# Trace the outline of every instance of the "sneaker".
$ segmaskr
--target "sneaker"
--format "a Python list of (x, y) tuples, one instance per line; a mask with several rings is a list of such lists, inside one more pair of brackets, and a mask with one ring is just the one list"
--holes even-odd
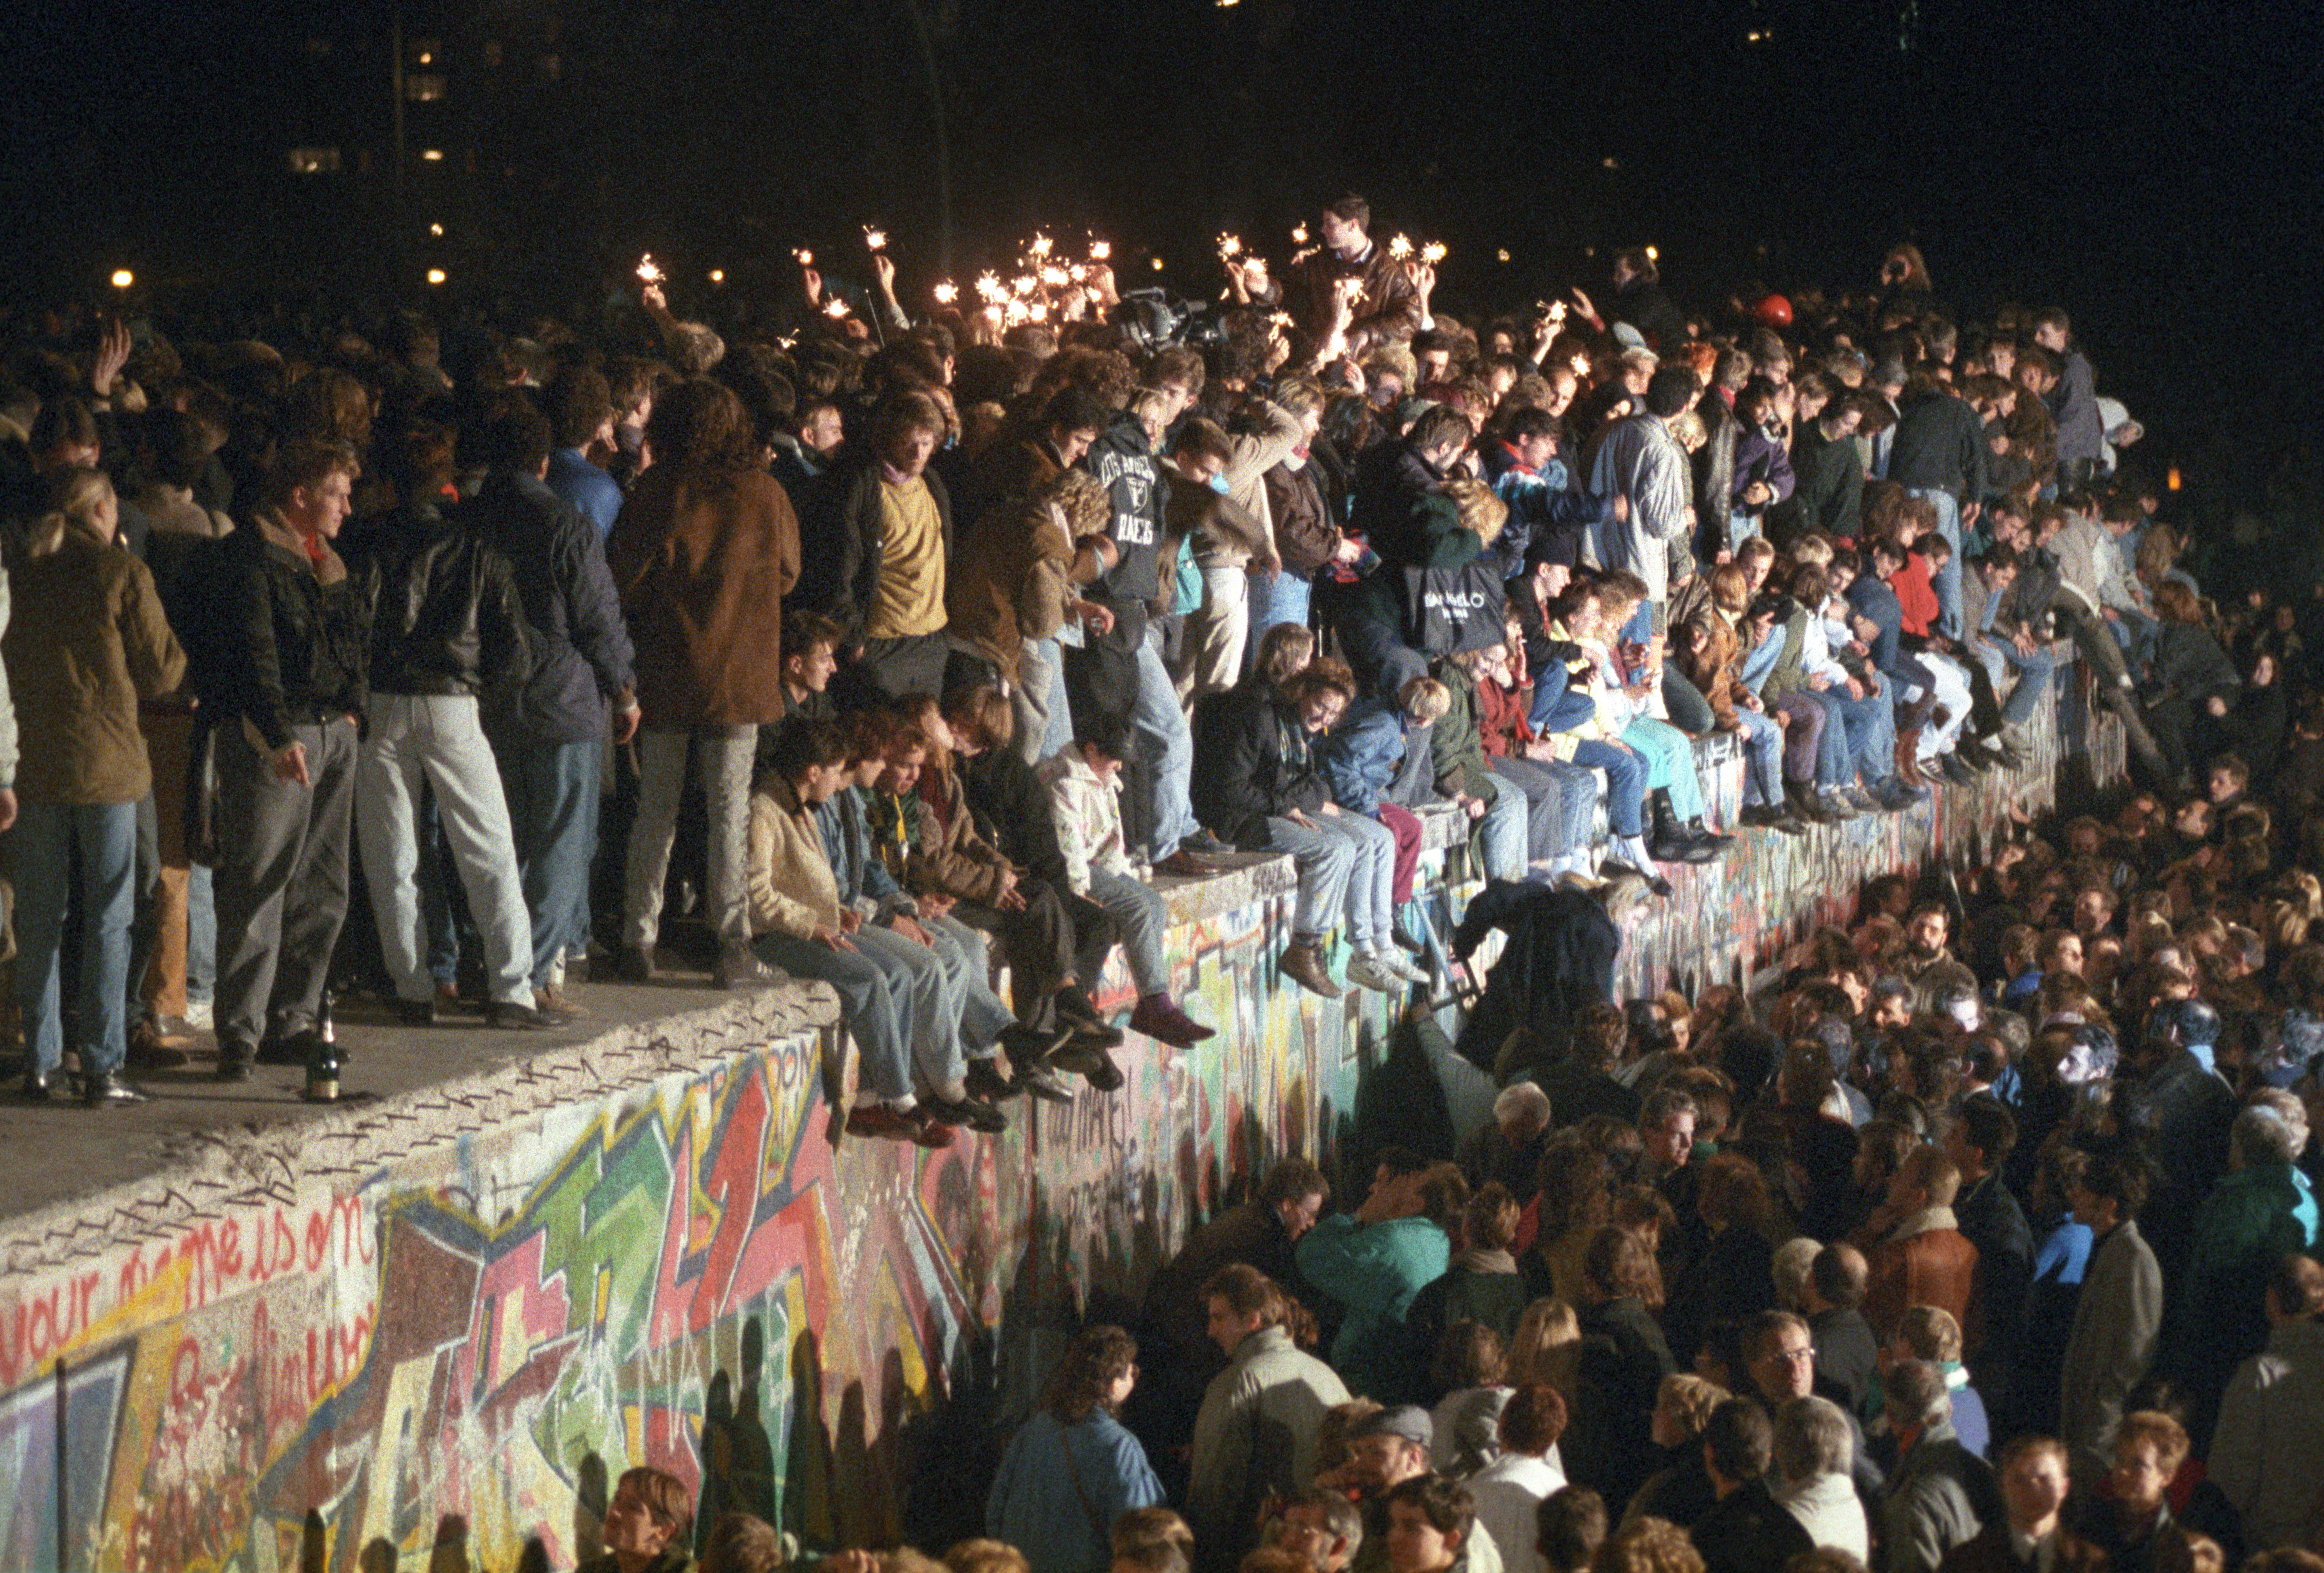
[(735, 943), (723, 945), (714, 967), (714, 981), (717, 988), (730, 991), (766, 988), (788, 981), (786, 975), (772, 968), (746, 945)]
[(1431, 973), (1394, 951), (1384, 951), (1373, 953), (1373, 961), (1383, 969), (1406, 983), (1424, 986), (1431, 981)]
[(1194, 833), (1182, 839), (1176, 850), (1200, 857), (1222, 857), (1233, 854), (1238, 850), (1206, 828), (1199, 828)]
[(1278, 962), (1279, 970), (1304, 988), (1325, 998), (1337, 999), (1342, 997), (1343, 989), (1333, 981), (1316, 945), (1312, 942), (1295, 942), (1282, 954)]
[(1205, 1026), (1187, 1016), (1180, 1007), (1164, 996), (1141, 998), (1129, 1020), (1129, 1030), (1180, 1049), (1189, 1049), (1215, 1035), (1214, 1029)]
[(189, 999), (182, 1020), (189, 1032), (205, 1033), (214, 1030), (214, 1001), (209, 998)]
[(1974, 784), (1978, 778), (1977, 773), (1954, 752), (1949, 752), (1938, 757), (1932, 763), (1935, 770), (1955, 785), (1966, 786)]
[(1840, 790), (1840, 796), (1859, 815), (1879, 811), (1883, 805), (1869, 790), (1861, 785), (1853, 784)]
[(1013, 1023), (1000, 1034), (997, 1045), (1007, 1053), (1011, 1069), (1021, 1072), (1026, 1068), (1043, 1063), (1073, 1036), (1072, 1029), (1064, 1026), (1044, 1029), (1034, 1028), (1019, 1023)]
[(506, 1030), (548, 1030), (567, 1025), (573, 1018), (566, 1013), (542, 1009), (524, 1002), (494, 1002), (485, 1006), (484, 1023), (489, 1027)]
[(1047, 1101), (1062, 1103), (1073, 1102), (1074, 1095), (1069, 1084), (1054, 1071), (1044, 1065), (1033, 1065), (1019, 1072), (1015, 1082), (1033, 1097)]
[(1075, 1036), (1093, 1040), (1107, 1048), (1118, 1046), (1123, 1042), (1122, 1032), (1110, 1024), (1084, 992), (1076, 989), (1064, 989), (1054, 996), (1060, 1026)]
[(1125, 1078), (1105, 1046), (1091, 1039), (1077, 1036), (1051, 1058), (1055, 1068), (1081, 1075), (1093, 1087), (1102, 1091), (1112, 1091), (1123, 1086)]
[(1820, 789), (1817, 795), (1820, 805), (1827, 814), (1835, 822), (1852, 821), (1859, 816), (1858, 811), (1841, 790), (1835, 786)]
[(1019, 1081), (1001, 1074), (993, 1058), (985, 1057), (969, 1060), (963, 1082), (968, 1096), (988, 1103), (996, 1104), (1021, 1094), (1025, 1090)]
[(1009, 1127), (1006, 1117), (989, 1103), (969, 1095), (954, 1099), (931, 1094), (921, 1098), (918, 1105), (935, 1119), (951, 1127), (967, 1127), (988, 1135), (1003, 1131)]
[(898, 1110), (882, 1102), (857, 1107), (848, 1114), (844, 1127), (848, 1135), (915, 1142), (919, 1141), (927, 1122), (918, 1109)]
[(28, 1103), (45, 1104), (56, 1101), (60, 1090), (58, 1084), (60, 1078), (53, 1073), (29, 1065), (24, 1071), (19, 1090), (21, 1099)]
[(1357, 952), (1350, 958), (1345, 969), (1345, 977), (1349, 985), (1390, 994), (1403, 993), (1407, 986), (1381, 964), (1379, 959), (1368, 952)]

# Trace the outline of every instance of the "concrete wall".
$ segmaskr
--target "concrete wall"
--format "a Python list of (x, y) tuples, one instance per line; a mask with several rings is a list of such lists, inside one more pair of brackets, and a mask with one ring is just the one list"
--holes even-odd
[[(1328, 1006), (1276, 978), (1289, 878), (1280, 860), (1175, 890), (1174, 953), (1194, 1014), (1223, 1029), (1206, 1052), (1176, 1055), (1134, 1042), (1124, 1091), (1062, 1107), (1021, 1104), (1012, 1130), (934, 1155), (890, 1143), (835, 1141), (830, 1110), (850, 1075), (823, 989), (783, 991), (609, 1034), (590, 1044), (262, 1136), (222, 1134), (152, 1182), (0, 1225), (0, 1567), (279, 1568), (321, 1550), (333, 1568), (424, 1568), (439, 1539), (481, 1568), (567, 1567), (592, 1551), (610, 1476), (648, 1461), (696, 1483), (706, 1508), (749, 1507), (818, 1546), (915, 1536), (936, 1545), (974, 1525), (1001, 1415), (1017, 1412), (1081, 1310), (1120, 1305), (1231, 1182), (1285, 1150), (1323, 1155), (1350, 1126), (1361, 1069), (1378, 1061), (1389, 1019), (1379, 995)], [(1787, 938), (1794, 917), (1840, 915), (1862, 878), (1969, 844), (2046, 801), (2059, 745), (2044, 706), (2042, 767), (1916, 810), (1793, 842), (1762, 836), (1717, 868), (1687, 871), (1628, 968), (1637, 979), (1726, 977)], [(1428, 855), (1434, 898), (1466, 879), (1465, 851)], [(1732, 804), (1730, 760), (1714, 773)]]

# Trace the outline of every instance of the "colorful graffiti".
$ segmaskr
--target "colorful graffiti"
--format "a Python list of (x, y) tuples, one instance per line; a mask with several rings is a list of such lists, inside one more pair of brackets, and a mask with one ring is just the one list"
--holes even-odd
[[(730, 1044), (634, 1081), (603, 1074), (512, 1117), (484, 1116), (361, 1160), (290, 1164), (229, 1204), (130, 1238), (101, 1197), (32, 1266), (0, 1282), (0, 1566), (142, 1568), (420, 1568), (451, 1542), (473, 1567), (567, 1566), (595, 1553), (610, 1480), (634, 1462), (663, 1467), (695, 1486), (706, 1515), (730, 1506), (758, 1512), (814, 1546), (947, 1540), (973, 1527), (1004, 1416), (1022, 1413), (1058, 1344), (1082, 1317), (1134, 1304), (1146, 1275), (1236, 1182), (1286, 1150), (1327, 1157), (1351, 1125), (1360, 1071), (1378, 1062), (1389, 1021), (1383, 996), (1323, 1002), (1275, 975), (1290, 897), (1264, 869), (1185, 895), (1172, 941), (1189, 1007), (1222, 1030), (1204, 1052), (1178, 1055), (1134, 1039), (1120, 1095), (1024, 1106), (1010, 1133), (940, 1152), (835, 1138), (831, 1099), (848, 1079), (833, 1040), (814, 1031)], [(1750, 961), (1868, 875), (1987, 836), (2025, 805), (2024, 783), (1993, 782), (1905, 817), (1847, 826), (1798, 844), (1762, 837), (1715, 870), (1691, 870), (1632, 962), (1642, 976), (1711, 975)], [(1459, 896), (1468, 864), (1459, 847), (1425, 854), (1432, 905)], [(1114, 976), (1101, 997), (1126, 1009), (1129, 980)]]

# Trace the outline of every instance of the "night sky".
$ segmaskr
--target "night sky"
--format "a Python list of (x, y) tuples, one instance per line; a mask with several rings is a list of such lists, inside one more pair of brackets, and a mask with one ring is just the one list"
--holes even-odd
[[(2200, 496), (2249, 490), (2287, 442), (2316, 429), (2324, 227), (2324, 5), (2132, 0), (1663, 0), (1524, 5), (1312, 0), (1131, 0), (1079, 6), (1031, 0), (409, 0), (401, 12), (408, 69), (426, 45), (444, 97), (407, 105), (402, 222), (397, 222), (390, 80), (395, 14), (385, 5), (127, 3), (20, 14), (1, 47), (8, 131), (0, 191), (18, 296), (100, 292), (112, 267), (133, 265), (163, 312), (188, 294), (252, 284), (416, 300), (429, 265), (514, 304), (562, 312), (587, 305), (648, 248), (672, 263), (680, 310), (714, 265), (739, 290), (779, 275), (794, 244), (846, 255), (862, 221), (890, 228), (910, 302), (938, 275), (945, 230), (934, 128), (940, 106), (949, 152), (952, 271), (964, 281), (1038, 225), (1167, 257), (1175, 287), (1215, 291), (1209, 239), (1229, 228), (1282, 257), (1290, 225), (1340, 189), (1367, 192), (1382, 227), (1450, 244), (1438, 304), (1455, 314), (1517, 306), (1572, 282), (1600, 288), (1609, 247), (1653, 243), (1681, 299), (1708, 307), (1747, 281), (1864, 287), (1892, 240), (1922, 245), (1943, 300), (1967, 314), (2010, 299), (2071, 310), (2100, 378), (2153, 432), (2151, 465), (2179, 459)], [(299, 145), (339, 149), (338, 174), (293, 176), (287, 154)]]

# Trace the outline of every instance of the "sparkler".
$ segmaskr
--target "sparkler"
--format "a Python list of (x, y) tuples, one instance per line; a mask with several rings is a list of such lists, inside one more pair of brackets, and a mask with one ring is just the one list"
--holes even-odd
[(814, 255), (811, 250), (802, 249), (795, 249), (793, 253), (796, 260), (802, 267), (814, 266)]
[(1296, 246), (1305, 246), (1308, 241), (1308, 232), (1305, 225), (1301, 224), (1294, 226), (1291, 232), (1291, 239)]
[(951, 305), (958, 299), (958, 290), (956, 286), (949, 281), (937, 282), (934, 289), (934, 298), (938, 304)]
[(1110, 261), (1111, 250), (1110, 243), (1102, 240), (1093, 240), (1090, 247), (1089, 255), (1091, 262), (1104, 262)]
[(1443, 261), (1447, 253), (1447, 247), (1443, 243), (1429, 243), (1422, 247), (1421, 255), (1424, 262), (1432, 265)]
[(1007, 299), (1008, 292), (994, 272), (987, 271), (979, 277), (974, 286), (979, 298), (990, 304), (997, 304)]
[(1039, 276), (1041, 283), (1051, 288), (1061, 288), (1068, 282), (1069, 275), (1065, 268), (1053, 264), (1040, 268)]
[(869, 250), (874, 253), (883, 251), (887, 244), (887, 236), (885, 231), (867, 225), (864, 228), (865, 243)]
[(1224, 259), (1232, 259), (1242, 253), (1242, 244), (1239, 237), (1230, 233), (1222, 233), (1218, 240), (1218, 245), (1221, 256)]
[(1400, 233), (1392, 237), (1388, 245), (1388, 253), (1392, 259), (1402, 260), (1409, 258), (1414, 253), (1413, 244), (1407, 236)]
[(844, 299), (835, 296), (825, 306), (825, 314), (835, 320), (845, 317), (849, 313), (849, 308)]
[(1577, 354), (1572, 357), (1572, 369), (1578, 376), (1586, 376), (1590, 371), (1590, 363), (1588, 355)]
[(1037, 258), (1047, 258), (1053, 248), (1053, 242), (1050, 237), (1037, 232), (1028, 245), (1028, 250), (1031, 255)]
[(643, 255), (635, 271), (636, 276), (641, 281), (648, 283), (659, 283), (664, 280), (663, 270), (655, 262), (649, 253)]

